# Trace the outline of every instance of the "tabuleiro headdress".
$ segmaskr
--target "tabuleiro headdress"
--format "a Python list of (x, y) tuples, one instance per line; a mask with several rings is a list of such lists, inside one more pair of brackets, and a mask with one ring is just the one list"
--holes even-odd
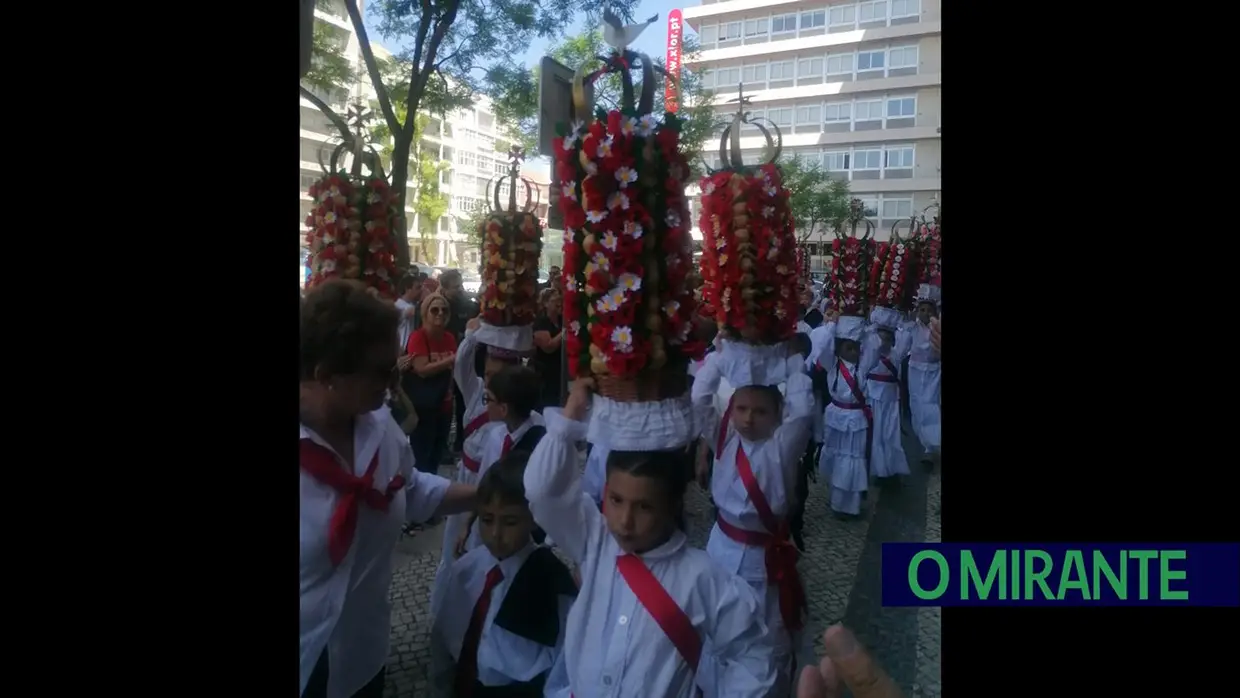
[[(481, 325), (478, 330), (478, 341), (489, 346), (513, 352), (529, 352), (533, 348), (531, 327), (537, 313), (537, 275), (542, 246), (543, 230), (536, 213), (539, 198), (537, 186), (520, 176), (520, 165), (525, 153), (519, 146), (514, 146), (509, 153), (509, 172), (494, 179), (488, 184), (488, 205), (492, 208), (481, 224), (483, 244), (483, 280), (481, 302)], [(507, 204), (503, 203), (502, 191), (507, 183)], [(518, 207), (519, 191), (524, 197), (524, 203)]]
[[(702, 214), (698, 225), (703, 232), (703, 265), (715, 276), (707, 301), (712, 307), (723, 339), (721, 365), (725, 376), (733, 386), (760, 384), (775, 385), (786, 380), (787, 350), (785, 343), (795, 332), (798, 309), (799, 265), (793, 219), (789, 204), (789, 191), (784, 187), (780, 168), (776, 164), (783, 143), (778, 127), (763, 118), (750, 118), (743, 89), (737, 99), (738, 109), (720, 139), (719, 153), (724, 168), (709, 172), (702, 180)], [(765, 137), (767, 160), (752, 166), (744, 164), (740, 147), (740, 131), (745, 124), (755, 126)]]
[(836, 329), (836, 338), (860, 341), (868, 302), (869, 282), (875, 248), (873, 236), (875, 225), (865, 217), (864, 206), (860, 200), (854, 199), (851, 205), (850, 217), (835, 227), (835, 235), (831, 247), (833, 256), (828, 287), (832, 309), (839, 313)]
[(925, 211), (913, 239), (918, 253), (918, 274), (919, 284), (916, 296), (917, 303), (929, 302), (939, 306), (941, 302), (941, 255), (942, 251), (941, 228), (941, 206), (934, 204), (926, 210), (934, 209), (933, 216), (929, 221), (925, 217)]
[[(692, 416), (688, 408), (687, 369), (689, 361), (700, 356), (704, 348), (693, 332), (694, 298), (687, 279), (692, 266), (689, 212), (684, 187), (690, 169), (679, 149), (681, 121), (671, 112), (657, 118), (652, 112), (657, 68), (648, 56), (628, 50), (625, 26), (608, 33), (614, 51), (596, 58), (604, 65), (593, 72), (594, 59), (576, 69), (573, 96), (577, 119), (555, 139), (555, 172), (565, 224), (564, 261), (568, 364), (572, 378), (594, 377), (597, 390), (590, 432), (610, 431), (610, 443), (623, 443), (625, 449), (654, 450), (682, 446), (693, 437)], [(586, 86), (605, 73), (619, 73), (622, 89), (620, 109), (594, 111), (586, 101)], [(635, 87), (632, 72), (640, 67), (643, 80)], [(611, 15), (607, 23), (615, 29), (618, 21)]]
[[(306, 236), (311, 274), (306, 287), (311, 288), (329, 279), (338, 277), (363, 281), (373, 292), (384, 298), (394, 298), (395, 258), (395, 238), (392, 229), (401, 218), (377, 153), (364, 143), (363, 128), (369, 110), (357, 106), (349, 108), (349, 117), (356, 130), (351, 142), (344, 142), (334, 148), (327, 163), (319, 163), (325, 174), (309, 188), (309, 194), (314, 200), (314, 207), (304, 222), (309, 230)], [(351, 167), (345, 170), (345, 155), (351, 156)]]

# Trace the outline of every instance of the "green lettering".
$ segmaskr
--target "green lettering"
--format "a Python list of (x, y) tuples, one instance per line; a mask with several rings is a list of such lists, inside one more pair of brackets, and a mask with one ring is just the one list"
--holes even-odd
[[(1021, 569), (1020, 559), (1021, 550), (1011, 550), (1011, 556), (1010, 567), (1011, 571), (1010, 582), (1010, 594), (1009, 598), (1013, 600), (1018, 600), (1021, 598), (1020, 593)], [(1000, 595), (1000, 599), (1005, 598)]]
[(961, 554), (961, 600), (968, 600), (970, 585), (976, 590), (978, 599), (986, 600), (997, 577), (1000, 600), (1006, 596), (1005, 590), (1007, 577), (1006, 570), (1007, 550), (998, 550), (993, 556), (984, 581), (981, 578), (980, 571), (971, 551), (963, 550)]
[(1151, 560), (1158, 556), (1158, 552), (1150, 550), (1135, 550), (1127, 552), (1130, 560), (1137, 560), (1140, 562), (1139, 573), (1139, 591), (1138, 598), (1146, 601), (1149, 597), (1149, 564)]
[[(940, 553), (934, 550), (923, 550), (914, 555), (910, 562), (908, 570), (908, 580), (910, 588), (919, 599), (926, 600), (939, 599), (949, 586), (950, 574), (947, 561)], [(919, 564), (928, 559), (933, 561), (939, 566), (940, 579), (938, 584), (932, 591), (927, 591), (919, 585), (918, 576)]]
[(1170, 570), (1170, 560), (1185, 560), (1188, 553), (1184, 550), (1164, 550), (1159, 553), (1160, 565), (1160, 600), (1170, 600), (1185, 601), (1189, 599), (1188, 591), (1171, 591), (1170, 586), (1170, 581), (1179, 581), (1186, 580), (1186, 571), (1180, 570)]
[(1119, 576), (1117, 577), (1113, 568), (1109, 565), (1108, 561), (1101, 551), (1095, 550), (1092, 555), (1093, 581), (1093, 599), (1101, 599), (1101, 579), (1104, 575), (1119, 601), (1127, 599), (1127, 566), (1128, 559), (1126, 551), (1121, 551), (1120, 556)]
[[(1026, 571), (1026, 576), (1024, 586), (1024, 600), (1033, 600), (1033, 588), (1036, 583), (1040, 589), (1044, 599), (1051, 600), (1055, 598), (1045, 580), (1052, 571), (1053, 563), (1051, 556), (1043, 550), (1025, 550), (1024, 555), (1024, 563)], [(1042, 562), (1042, 570), (1035, 571), (1034, 560)]]
[(1090, 600), (1089, 587), (1081, 550), (1068, 550), (1066, 554), (1058, 589), (1057, 600), (1063, 600), (1067, 591), (1072, 589), (1080, 592), (1084, 600)]

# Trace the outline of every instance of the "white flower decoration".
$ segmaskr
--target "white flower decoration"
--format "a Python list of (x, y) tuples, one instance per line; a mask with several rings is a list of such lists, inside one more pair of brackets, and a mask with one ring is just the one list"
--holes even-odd
[(621, 123), (621, 132), (625, 135), (632, 135), (636, 129), (637, 125), (637, 120), (633, 117), (625, 117)]
[(644, 232), (642, 227), (639, 223), (632, 221), (626, 221), (624, 225), (624, 233), (635, 239), (640, 239)]
[(639, 136), (644, 137), (649, 137), (658, 126), (658, 120), (651, 114), (647, 114), (640, 118), (636, 131)]
[(775, 209), (771, 206), (764, 206), (762, 210), (762, 214), (764, 218), (769, 218), (773, 216)]
[(610, 195), (607, 204), (609, 209), (617, 209), (628, 210), (630, 205), (630, 201), (628, 196), (622, 192), (617, 191)]
[(592, 223), (599, 223), (607, 217), (608, 213), (606, 210), (592, 210), (587, 212), (587, 219)]
[(620, 188), (627, 188), (628, 185), (634, 183), (638, 180), (638, 174), (633, 168), (625, 167), (619, 167), (614, 175), (619, 184)]
[(576, 191), (576, 182), (567, 182), (562, 185), (562, 192), (564, 197), (575, 201), (577, 200)]
[(607, 249), (611, 251), (615, 251), (618, 244), (618, 238), (611, 232), (609, 231), (604, 234), (601, 244)]
[(631, 328), (627, 326), (619, 326), (613, 329), (611, 336), (611, 340), (617, 351), (624, 353), (630, 353), (633, 349), (633, 336)]
[(673, 210), (667, 210), (665, 217), (665, 221), (668, 226), (675, 227), (679, 226), (682, 222), (679, 213)]
[(634, 274), (630, 273), (625, 273), (620, 275), (618, 282), (620, 289), (618, 290), (635, 292), (641, 289), (641, 278)]
[(668, 317), (674, 317), (677, 313), (680, 307), (680, 302), (673, 300), (664, 304), (663, 310)]
[(602, 140), (597, 148), (596, 153), (598, 158), (603, 158), (610, 157), (612, 154), (613, 136), (608, 136)]

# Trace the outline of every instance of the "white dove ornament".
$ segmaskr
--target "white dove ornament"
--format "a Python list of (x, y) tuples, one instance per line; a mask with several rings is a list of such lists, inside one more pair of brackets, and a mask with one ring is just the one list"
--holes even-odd
[(627, 49), (647, 27), (658, 20), (659, 14), (653, 16), (643, 23), (628, 25), (624, 25), (622, 20), (608, 7), (603, 13), (604, 26), (603, 31), (603, 37), (606, 43), (623, 55)]

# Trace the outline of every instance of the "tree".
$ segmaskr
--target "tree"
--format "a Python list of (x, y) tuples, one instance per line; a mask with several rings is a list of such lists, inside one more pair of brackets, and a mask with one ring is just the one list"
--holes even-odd
[[(537, 68), (530, 70), (519, 67), (508, 67), (498, 77), (498, 82), (507, 88), (496, 99), (494, 106), (498, 121), (510, 125), (512, 138), (523, 145), (530, 152), (536, 151), (538, 139), (538, 116), (539, 72)], [(680, 81), (680, 108), (677, 115), (686, 121), (681, 134), (681, 152), (687, 155), (696, 171), (701, 165), (696, 158), (718, 127), (713, 105), (713, 93), (702, 87), (701, 73), (682, 66)], [(607, 54), (612, 48), (604, 42), (601, 30), (596, 29), (563, 39), (549, 51), (549, 55), (559, 62), (574, 69), (586, 62), (600, 63), (594, 57)], [(621, 97), (621, 79), (617, 73), (603, 75), (594, 84), (595, 105), (608, 110), (619, 108)], [(699, 50), (695, 36), (682, 39), (682, 63), (690, 62)], [(656, 89), (653, 112), (660, 115), (665, 109), (665, 90)], [(663, 56), (651, 57), (660, 68), (666, 64)]]
[(783, 183), (790, 193), (789, 206), (796, 226), (798, 242), (805, 243), (813, 237), (816, 242), (823, 231), (841, 223), (849, 217), (851, 198), (848, 182), (831, 176), (816, 163), (797, 156), (789, 158), (781, 158), (779, 165), (783, 172)]
[[(343, 0), (360, 45), (362, 57), (380, 115), (391, 137), (391, 183), (402, 216), (395, 226), (398, 237), (397, 266), (408, 267), (407, 227), (403, 217), (411, 170), (420, 169), (420, 160), (413, 158), (417, 118), (408, 117), (423, 112), (443, 114), (472, 103), (473, 93), (503, 90), (507, 84), (496, 79), (505, 75), (513, 56), (522, 55), (535, 37), (556, 37), (581, 11), (595, 19), (608, 4), (621, 17), (630, 17), (639, 0), (374, 0), (369, 9), (377, 19), (379, 32), (386, 40), (405, 45), (386, 65), (377, 59), (356, 0)], [(346, 142), (353, 142), (344, 121), (320, 100), (311, 100), (334, 122)]]

